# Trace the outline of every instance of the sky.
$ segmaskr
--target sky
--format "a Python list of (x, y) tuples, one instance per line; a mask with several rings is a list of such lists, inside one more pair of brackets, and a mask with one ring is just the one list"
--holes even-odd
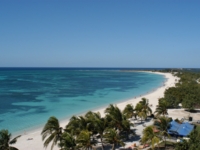
[(156, 68), (200, 68), (200, 0), (0, 0), (0, 67), (105, 67)]

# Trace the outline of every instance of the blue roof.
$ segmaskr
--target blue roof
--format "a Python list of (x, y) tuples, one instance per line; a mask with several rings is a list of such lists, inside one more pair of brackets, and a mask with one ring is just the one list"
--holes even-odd
[(185, 136), (189, 135), (189, 134), (192, 130), (184, 126), (182, 126), (177, 130), (179, 131), (177, 131), (180, 136)]
[(189, 124), (191, 123), (185, 122), (184, 121), (183, 125), (190, 129), (194, 129), (194, 125)]
[(173, 120), (174, 121), (170, 122), (170, 126), (169, 131), (174, 132), (176, 132), (180, 126), (180, 124)]
[(171, 134), (178, 133), (178, 135), (182, 136), (186, 136), (190, 134), (190, 132), (194, 129), (194, 125), (189, 124), (191, 123), (185, 122), (181, 124), (177, 123), (176, 121), (172, 121), (171, 123), (170, 121), (170, 128), (168, 129), (168, 133)]

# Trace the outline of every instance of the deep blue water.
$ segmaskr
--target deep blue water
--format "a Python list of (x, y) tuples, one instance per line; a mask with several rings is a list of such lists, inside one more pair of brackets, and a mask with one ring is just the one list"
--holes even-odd
[(111, 69), (81, 68), (0, 68), (0, 129), (9, 129), (10, 132), (24, 131), (39, 125), (44, 125), (47, 120), (50, 116), (55, 116), (60, 119), (64, 119), (84, 112), (90, 110), (128, 99), (140, 95), (144, 94), (157, 88), (162, 85), (165, 79), (164, 76), (150, 73), (138, 72), (129, 72), (128, 69), (117, 69), (115, 68)]

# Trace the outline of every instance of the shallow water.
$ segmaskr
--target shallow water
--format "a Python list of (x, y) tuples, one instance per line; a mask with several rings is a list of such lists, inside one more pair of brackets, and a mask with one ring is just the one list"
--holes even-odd
[(82, 113), (86, 111), (108, 105), (108, 104), (115, 103), (132, 98), (136, 96), (142, 95), (155, 89), (162, 85), (165, 80), (164, 76), (156, 74), (140, 72), (130, 72), (117, 69), (63, 69), (65, 68), (60, 69), (50, 68), (46, 69), (42, 68), (28, 69), (18, 69), (0, 69), (0, 129), (9, 129), (10, 132), (14, 132), (27, 130), (35, 126), (44, 124), (50, 116), (55, 116), (60, 119), (71, 117), (73, 115)]

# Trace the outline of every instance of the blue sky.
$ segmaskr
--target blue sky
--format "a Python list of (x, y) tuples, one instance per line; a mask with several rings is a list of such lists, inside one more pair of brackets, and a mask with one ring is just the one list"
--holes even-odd
[(200, 1), (196, 0), (116, 0), (25, 0), (0, 0), (0, 67), (163, 67), (200, 68)]

